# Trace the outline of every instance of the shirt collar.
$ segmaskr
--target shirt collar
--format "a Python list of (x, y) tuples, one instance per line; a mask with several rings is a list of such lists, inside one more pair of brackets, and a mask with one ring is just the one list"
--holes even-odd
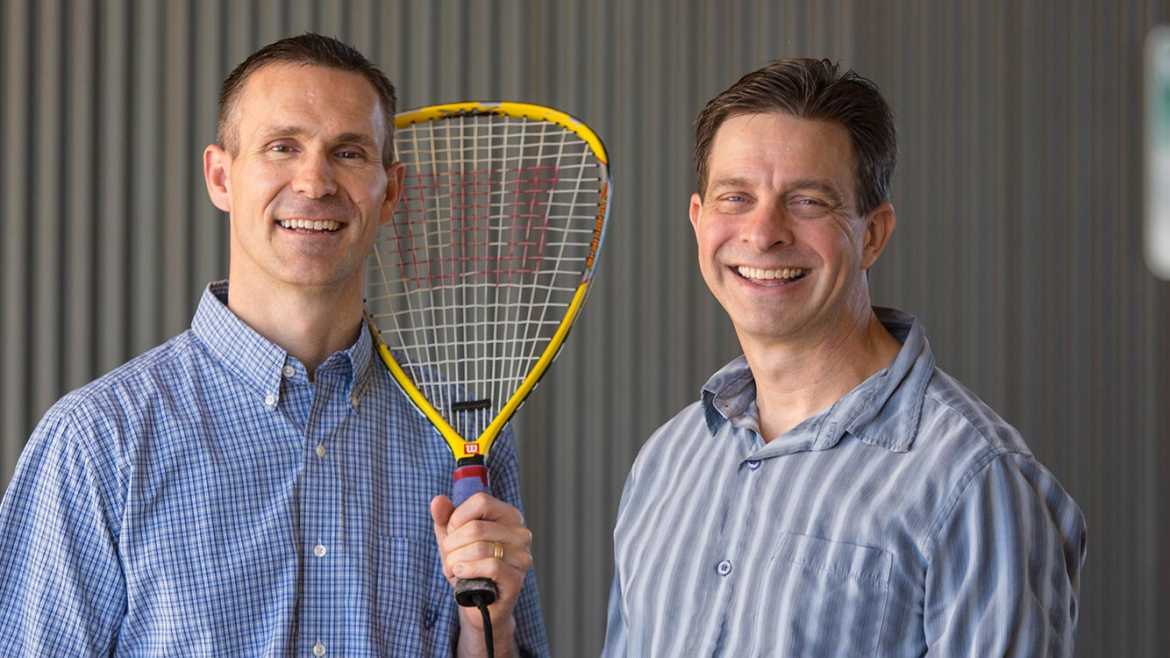
[[(208, 285), (202, 296), (192, 322), (192, 331), (222, 363), (257, 391), (267, 406), (274, 408), (279, 402), (286, 365), (301, 376), (305, 376), (303, 365), (283, 349), (262, 336), (246, 324), (227, 307), (228, 293), (228, 281), (218, 281)], [(363, 321), (356, 341), (348, 349), (330, 355), (318, 368), (317, 377), (332, 372), (341, 372), (349, 381), (351, 402), (356, 406), (369, 378), (372, 348), (372, 340)]]
[[(934, 358), (922, 326), (912, 315), (893, 309), (874, 307), (877, 317), (891, 334), (903, 344), (891, 365), (873, 375), (837, 401), (830, 409), (814, 419), (815, 436), (809, 448), (813, 450), (829, 449), (837, 445), (846, 431), (865, 443), (900, 452), (909, 451), (917, 434), (926, 388), (934, 372)], [(715, 373), (702, 388), (702, 399), (708, 428), (714, 435), (723, 423), (755, 408), (755, 382), (744, 356), (740, 356)]]

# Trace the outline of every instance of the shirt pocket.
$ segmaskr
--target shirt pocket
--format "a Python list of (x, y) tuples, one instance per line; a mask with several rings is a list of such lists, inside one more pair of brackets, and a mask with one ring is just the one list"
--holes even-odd
[(892, 565), (892, 554), (879, 548), (829, 540), (805, 535), (785, 534), (769, 560), (758, 629), (763, 644), (754, 654), (772, 656), (823, 656), (871, 658), (876, 655), (885, 616)]
[(444, 595), (449, 586), (442, 578), (438, 553), (433, 539), (426, 541), (408, 537), (394, 536), (383, 539), (373, 577), (373, 608), (378, 628), (375, 635), (383, 639), (391, 656), (421, 656), (444, 655), (448, 653), (453, 620), (449, 608), (454, 605), (451, 598)]

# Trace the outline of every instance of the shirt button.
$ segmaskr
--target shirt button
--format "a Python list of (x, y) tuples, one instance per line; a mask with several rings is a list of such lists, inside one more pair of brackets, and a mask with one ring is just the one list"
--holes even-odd
[(295, 374), (295, 369), (290, 365), (285, 365), (282, 370), (283, 376), (286, 378), (292, 378)]
[(746, 463), (751, 470), (756, 470), (760, 467), (761, 463), (759, 460), (750, 460)]
[(326, 654), (326, 649), (324, 645), (319, 641), (313, 646), (312, 653), (319, 658)]
[(275, 394), (270, 393), (265, 397), (264, 401), (265, 405), (271, 408), (275, 406), (277, 402), (277, 398)]
[(733, 568), (732, 563), (728, 560), (723, 560), (718, 563), (716, 569), (718, 574), (722, 576), (726, 576), (730, 574)]
[(326, 450), (323, 444), (318, 444), (315, 449), (316, 455), (320, 458), (325, 458)]
[(319, 544), (314, 547), (313, 551), (315, 556), (319, 558), (324, 557), (327, 553), (327, 549), (323, 545)]

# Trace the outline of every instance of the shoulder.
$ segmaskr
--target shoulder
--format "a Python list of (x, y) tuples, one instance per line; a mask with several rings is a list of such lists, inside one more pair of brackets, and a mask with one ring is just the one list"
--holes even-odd
[(973, 392), (943, 370), (935, 368), (934, 375), (926, 389), (919, 433), (969, 445), (967, 447), (979, 451), (988, 459), (998, 455), (1013, 453), (1032, 455), (1019, 432)]
[(654, 457), (674, 452), (690, 452), (702, 442), (712, 437), (707, 421), (707, 406), (701, 401), (695, 401), (685, 407), (656, 429), (640, 448), (630, 472), (630, 478), (633, 479), (638, 471), (646, 468), (647, 464), (659, 462)]
[(38, 496), (67, 496), (78, 500), (85, 499), (87, 490), (103, 501), (109, 519), (117, 519), (122, 492), (134, 451), (133, 438), (150, 426), (152, 404), (178, 381), (176, 373), (184, 369), (179, 365), (189, 359), (184, 355), (194, 348), (191, 334), (187, 332), (135, 358), (88, 384), (67, 394), (49, 408), (38, 423), (22, 452), (11, 485), (15, 498), (33, 500)]
[(928, 541), (933, 541), (937, 534), (962, 509), (987, 514), (1008, 513), (1016, 516), (1033, 514), (1052, 518), (1057, 527), (1064, 527), (1069, 534), (1080, 534), (1076, 527), (1083, 528), (1083, 518), (1078, 506), (1053, 474), (1034, 455), (1018, 430), (1002, 418), (977, 396), (948, 374), (938, 369), (927, 390), (916, 449), (921, 448), (929, 456), (940, 466), (935, 472), (946, 474), (948, 482), (935, 519), (928, 534)]
[(39, 444), (51, 444), (63, 448), (62, 442), (74, 444), (74, 448), (93, 454), (108, 450), (107, 439), (121, 434), (120, 429), (143, 423), (153, 400), (180, 386), (184, 378), (189, 378), (197, 367), (193, 353), (200, 349), (193, 334), (189, 330), (138, 356), (91, 382), (65, 395), (48, 409), (30, 439), (29, 448), (35, 448)]
[(660, 449), (667, 449), (681, 447), (700, 440), (711, 435), (707, 419), (707, 406), (701, 401), (695, 401), (682, 409), (653, 432), (642, 447), (642, 452)]

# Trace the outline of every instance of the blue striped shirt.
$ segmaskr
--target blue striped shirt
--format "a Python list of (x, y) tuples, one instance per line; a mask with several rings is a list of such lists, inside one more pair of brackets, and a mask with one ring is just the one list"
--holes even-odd
[(1032, 455), (1016, 431), (953, 379), (938, 369), (921, 326), (906, 314), (878, 308), (879, 318), (903, 345), (895, 360), (824, 411), (767, 444), (759, 436), (753, 377), (742, 356), (710, 378), (700, 399), (661, 427), (646, 443), (629, 473), (615, 528), (615, 573), (610, 600), (604, 656), (661, 657), (671, 656), (902, 657), (1072, 656), (1080, 574), (1085, 552), (1085, 528), (1081, 510), (1056, 480)]
[[(428, 508), (432, 496), (450, 491), (453, 459), (445, 444), (413, 408), (374, 357), (371, 338), (364, 327), (350, 349), (333, 354), (319, 367), (312, 383), (300, 361), (252, 331), (226, 307), (227, 285), (222, 281), (205, 291), (190, 330), (58, 401), (40, 422), (25, 450), (0, 508), (0, 624), (4, 656), (450, 656), (460, 629), (451, 588), (443, 577)], [(517, 642), (527, 654), (549, 654), (531, 571), (515, 611)], [(520, 507), (515, 442), (509, 431), (495, 444), (489, 465), (494, 495)]]

